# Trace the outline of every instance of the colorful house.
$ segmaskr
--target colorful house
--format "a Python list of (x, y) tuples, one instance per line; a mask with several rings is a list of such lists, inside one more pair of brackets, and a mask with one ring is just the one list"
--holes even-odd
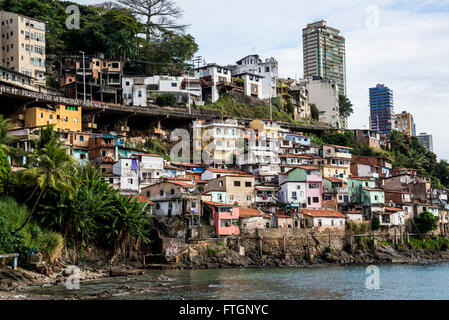
[(240, 230), (238, 225), (239, 217), (239, 207), (223, 203), (218, 203), (214, 202), (204, 201), (203, 203), (212, 211), (211, 215), (213, 218), (213, 222), (215, 226), (217, 236), (235, 236), (240, 234)]
[(320, 210), (306, 209), (302, 209), (301, 211), (303, 215), (306, 222), (306, 228), (326, 228), (345, 229), (347, 217), (346, 215), (338, 211), (334, 210)]

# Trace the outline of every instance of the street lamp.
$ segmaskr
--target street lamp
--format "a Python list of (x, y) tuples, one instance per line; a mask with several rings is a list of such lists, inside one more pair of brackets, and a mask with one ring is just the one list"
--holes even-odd
[(86, 102), (86, 87), (85, 74), (86, 76), (85, 69), (85, 52), (81, 51), (78, 52), (82, 53), (83, 57), (83, 81), (84, 97), (84, 102)]

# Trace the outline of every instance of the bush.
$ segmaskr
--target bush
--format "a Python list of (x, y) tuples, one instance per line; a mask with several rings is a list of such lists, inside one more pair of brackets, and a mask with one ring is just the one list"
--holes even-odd
[(171, 93), (165, 93), (167, 94), (162, 94), (157, 97), (156, 100), (156, 104), (160, 106), (173, 106), (177, 105), (177, 99), (175, 95)]
[(376, 217), (375, 216), (372, 220), (371, 226), (372, 230), (376, 230), (380, 229), (380, 222), (378, 218)]
[(414, 223), (419, 233), (425, 234), (436, 229), (437, 227), (437, 221), (435, 217), (429, 212), (422, 212), (419, 216), (414, 218)]
[(46, 232), (38, 235), (37, 240), (38, 247), (40, 251), (46, 255), (50, 263), (53, 263), (60, 257), (64, 243), (63, 238), (60, 234), (53, 232)]

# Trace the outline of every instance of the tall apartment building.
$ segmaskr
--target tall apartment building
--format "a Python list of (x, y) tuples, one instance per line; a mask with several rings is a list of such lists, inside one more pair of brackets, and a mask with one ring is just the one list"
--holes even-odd
[(424, 133), (420, 133), (417, 137), (418, 139), (428, 151), (432, 151), (433, 153), (433, 138), (431, 134)]
[(399, 131), (403, 132), (409, 135), (410, 136), (416, 136), (416, 127), (413, 118), (412, 114), (405, 111), (404, 111), (400, 114), (396, 114), (395, 117), (395, 129)]
[(0, 28), (1, 32), (0, 45), (1, 43), (0, 58), (1, 66), (21, 73), (34, 78), (33, 85), (45, 86), (45, 62), (46, 58), (45, 51), (46, 47), (45, 42), (45, 35), (46, 29), (45, 22), (10, 12), (0, 11), (0, 18), (1, 24)]
[[(346, 82), (345, 44), (345, 38), (340, 35), (340, 30), (327, 26), (327, 22), (323, 20), (309, 24), (302, 30), (303, 40), (303, 52), (304, 78), (315, 76), (319, 76), (325, 79), (332, 79), (338, 86), (339, 94), (347, 95)], [(347, 118), (339, 118), (339, 127), (343, 128), (347, 128)]]
[(370, 129), (378, 132), (386, 134), (390, 132), (394, 127), (394, 123), (395, 119), (393, 101), (393, 91), (384, 85), (382, 84), (377, 84), (377, 86), (369, 89), (370, 111)]

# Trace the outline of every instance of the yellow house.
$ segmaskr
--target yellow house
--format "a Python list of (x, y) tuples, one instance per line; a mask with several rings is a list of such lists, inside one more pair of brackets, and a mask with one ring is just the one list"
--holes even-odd
[(346, 183), (348, 178), (350, 177), (350, 167), (344, 166), (339, 166), (327, 164), (323, 164), (321, 165), (320, 165), (323, 179), (324, 178), (338, 178), (342, 180), (342, 181)]
[(25, 127), (37, 127), (49, 125), (55, 125), (54, 130), (65, 131), (80, 132), (82, 129), (82, 112), (81, 107), (60, 105), (55, 107), (45, 106), (47, 107), (30, 107), (25, 110)]
[(280, 125), (275, 121), (266, 119), (255, 119), (250, 122), (249, 123), (250, 128), (257, 130), (264, 133), (265, 137), (268, 139), (278, 139), (279, 137), (279, 133), (281, 129)]

